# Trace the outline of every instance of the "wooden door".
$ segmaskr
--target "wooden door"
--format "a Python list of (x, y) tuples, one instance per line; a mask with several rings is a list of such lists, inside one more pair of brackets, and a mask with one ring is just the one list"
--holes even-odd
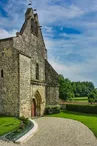
[(33, 117), (36, 116), (36, 106), (35, 99), (33, 99), (32, 106), (31, 116)]

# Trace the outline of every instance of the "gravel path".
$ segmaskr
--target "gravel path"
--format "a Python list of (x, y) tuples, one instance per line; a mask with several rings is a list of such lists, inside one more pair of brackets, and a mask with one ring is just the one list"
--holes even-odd
[[(72, 120), (59, 118), (47, 117), (42, 117), (44, 118), (39, 118), (35, 120), (38, 124), (39, 125), (39, 129), (36, 135), (33, 136), (29, 141), (24, 144), (21, 145), (26, 146), (97, 146), (97, 140), (91, 131), (84, 125), (79, 122)], [(5, 142), (1, 140), (0, 141), (0, 146), (20, 146), (18, 143), (18, 145), (11, 142)]]

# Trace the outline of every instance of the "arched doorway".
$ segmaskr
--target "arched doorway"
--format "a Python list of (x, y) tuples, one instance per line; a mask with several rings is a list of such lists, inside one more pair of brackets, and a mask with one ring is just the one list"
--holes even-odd
[(32, 117), (36, 116), (40, 116), (41, 114), (41, 96), (39, 92), (37, 90), (34, 95), (34, 97), (32, 101), (32, 110), (31, 115)]

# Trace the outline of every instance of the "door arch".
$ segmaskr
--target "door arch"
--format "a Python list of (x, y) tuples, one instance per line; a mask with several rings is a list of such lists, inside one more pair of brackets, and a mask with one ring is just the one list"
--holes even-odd
[(31, 114), (32, 117), (36, 116), (40, 116), (41, 114), (41, 102), (42, 102), (40, 93), (37, 91), (36, 91), (34, 95), (34, 97), (32, 101), (32, 116)]

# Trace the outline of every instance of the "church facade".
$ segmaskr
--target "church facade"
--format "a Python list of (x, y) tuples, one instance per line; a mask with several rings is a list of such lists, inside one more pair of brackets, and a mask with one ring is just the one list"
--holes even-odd
[(40, 116), (44, 114), (46, 105), (54, 105), (58, 104), (59, 92), (58, 78), (58, 74), (57, 73), (49, 63), (47, 59), (47, 52), (43, 38), (40, 25), (39, 26), (38, 15), (34, 13), (32, 8), (28, 8), (25, 14), (25, 21), (20, 31), (16, 33), (16, 37), (9, 38), (3, 39), (0, 40), (0, 114), (6, 115), (17, 116), (23, 116), (27, 117)]

